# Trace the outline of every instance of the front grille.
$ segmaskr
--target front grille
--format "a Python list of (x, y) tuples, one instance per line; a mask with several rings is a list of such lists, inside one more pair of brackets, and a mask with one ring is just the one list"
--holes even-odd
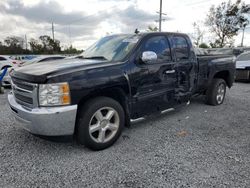
[(37, 105), (37, 84), (30, 83), (20, 80), (13, 78), (12, 79), (12, 88), (13, 92), (16, 102), (25, 107), (32, 108), (36, 107)]
[(28, 90), (28, 91), (32, 91), (33, 89), (33, 85), (29, 83), (21, 81), (22, 80), (13, 79), (12, 77), (12, 81), (17, 87)]
[(23, 96), (19, 94), (15, 93), (16, 100), (17, 99), (20, 101), (22, 101), (29, 104), (33, 104), (33, 99), (29, 97)]

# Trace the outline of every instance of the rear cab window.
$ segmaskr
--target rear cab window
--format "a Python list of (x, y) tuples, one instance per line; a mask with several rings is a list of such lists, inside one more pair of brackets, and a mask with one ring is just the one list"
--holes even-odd
[(189, 59), (189, 46), (187, 41), (185, 37), (183, 36), (175, 36), (172, 38), (175, 52), (176, 60), (176, 61), (187, 60)]

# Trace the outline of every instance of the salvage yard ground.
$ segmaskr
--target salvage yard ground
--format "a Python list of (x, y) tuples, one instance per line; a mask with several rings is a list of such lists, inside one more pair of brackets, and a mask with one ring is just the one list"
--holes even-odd
[(188, 107), (135, 124), (125, 129), (120, 139), (111, 147), (103, 151), (93, 152), (79, 145), (73, 141), (63, 142), (54, 142), (36, 137), (19, 128), (12, 117), (6, 101), (7, 95), (0, 95), (0, 187), (7, 187), (80, 187), (180, 187), (250, 187), (250, 84), (237, 83), (227, 94), (224, 104), (216, 107), (205, 105), (202, 97), (193, 99)]

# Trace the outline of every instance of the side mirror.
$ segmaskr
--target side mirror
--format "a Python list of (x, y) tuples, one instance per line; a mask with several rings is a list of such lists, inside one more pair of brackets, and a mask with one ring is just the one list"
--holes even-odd
[(142, 53), (142, 58), (141, 58), (144, 63), (149, 63), (153, 61), (157, 60), (157, 54), (155, 52), (151, 51), (146, 51)]

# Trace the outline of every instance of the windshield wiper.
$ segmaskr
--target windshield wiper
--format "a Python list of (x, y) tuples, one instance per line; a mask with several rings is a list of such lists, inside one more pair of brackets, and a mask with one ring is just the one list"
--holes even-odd
[(90, 57), (81, 57), (84, 59), (101, 59), (106, 60), (108, 59), (103, 56), (92, 56)]

